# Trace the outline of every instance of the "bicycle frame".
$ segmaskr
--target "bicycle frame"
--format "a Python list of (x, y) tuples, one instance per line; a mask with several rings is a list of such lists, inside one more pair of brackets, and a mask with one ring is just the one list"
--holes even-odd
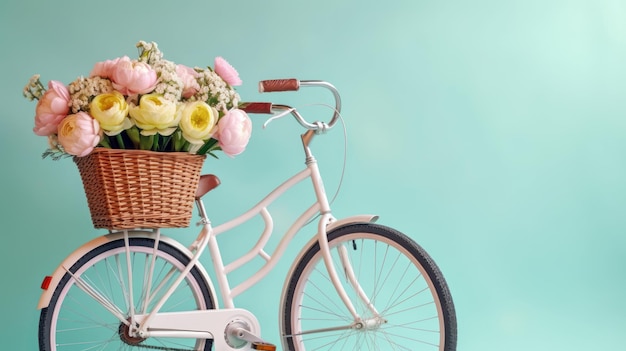
[[(225, 327), (235, 316), (246, 321), (252, 332), (259, 332), (260, 327), (253, 314), (247, 311), (235, 308), (234, 298), (260, 281), (274, 268), (295, 236), (315, 215), (320, 214), (317, 233), (302, 250), (301, 255), (315, 242), (319, 242), (329, 276), (346, 307), (354, 318), (354, 324), (362, 322), (343, 286), (332, 261), (327, 239), (327, 232), (344, 224), (359, 222), (374, 222), (378, 217), (373, 215), (361, 215), (338, 220), (333, 217), (316, 160), (308, 147), (314, 133), (310, 131), (301, 135), (306, 157), (306, 167), (278, 186), (252, 208), (238, 217), (212, 228), (201, 198), (196, 201), (203, 225), (199, 235), (186, 251), (191, 261), (177, 279), (156, 304), (154, 309), (148, 315), (138, 315), (131, 311), (131, 317), (128, 321), (120, 311), (109, 305), (79, 277), (73, 275), (69, 270), (75, 261), (96, 246), (101, 245), (108, 240), (123, 238), (127, 243), (131, 234), (128, 230), (113, 233), (93, 240), (72, 253), (57, 269), (51, 277), (49, 287), (43, 292), (38, 308), (47, 307), (51, 294), (64, 274), (69, 273), (77, 281), (77, 285), (101, 304), (140, 337), (161, 336), (192, 338), (212, 338), (216, 340), (216, 347), (224, 341), (214, 337), (215, 331), (223, 332)], [(160, 313), (159, 310), (191, 269), (195, 266), (203, 267), (197, 263), (207, 247), (209, 249), (222, 298), (223, 308), (214, 310), (194, 311), (175, 313)], [(285, 233), (272, 254), (268, 254), (264, 249), (274, 230), (272, 218), (267, 208), (271, 204), (287, 191), (306, 179), (310, 179), (315, 193), (316, 201), (298, 217)], [(265, 227), (256, 243), (251, 250), (229, 264), (224, 263), (217, 240), (218, 236), (256, 217), (262, 216)], [(257, 256), (263, 258), (266, 262), (257, 272), (238, 285), (231, 288), (227, 275), (249, 262)], [(340, 248), (339, 252), (342, 272), (346, 273), (347, 281), (359, 292), (359, 297), (371, 310), (374, 315), (379, 315), (356, 281), (346, 254)], [(174, 242), (181, 248), (176, 241), (161, 235), (160, 229), (149, 232), (131, 232), (133, 236), (149, 236), (155, 240), (154, 251), (160, 241)], [(146, 305), (161, 286), (146, 288)], [(206, 273), (201, 269), (212, 289), (211, 281)], [(131, 270), (128, 266), (129, 281), (132, 281)], [(250, 335), (247, 339), (254, 339), (256, 335)]]
[[(237, 217), (213, 228), (205, 210), (202, 200), (198, 198), (197, 203), (204, 227), (190, 248), (194, 253), (190, 263), (184, 272), (157, 304), (155, 309), (143, 319), (138, 328), (139, 334), (143, 336), (151, 335), (147, 330), (151, 321), (158, 312), (160, 308), (182, 280), (186, 272), (195, 265), (206, 245), (209, 249), (225, 309), (235, 309), (234, 297), (247, 290), (264, 278), (276, 265), (284, 253), (288, 245), (303, 226), (314, 216), (319, 213), (318, 230), (316, 240), (320, 243), (328, 273), (337, 291), (345, 305), (357, 322), (360, 318), (341, 283), (333, 263), (327, 241), (327, 226), (337, 220), (332, 216), (331, 211), (317, 163), (308, 146), (313, 136), (312, 132), (308, 132), (302, 135), (303, 144), (306, 156), (306, 168), (290, 178), (272, 191), (263, 199), (248, 211)], [(311, 179), (316, 196), (316, 202), (301, 214), (283, 236), (275, 250), (271, 255), (263, 250), (273, 232), (273, 221), (267, 207), (288, 190), (305, 179)], [(259, 215), (264, 219), (265, 227), (253, 249), (225, 266), (216, 237), (250, 220)], [(250, 262), (257, 255), (266, 261), (260, 270), (232, 289), (228, 278), (228, 274)], [(375, 315), (379, 315), (363, 291), (359, 287), (345, 253), (340, 250), (341, 263), (350, 283), (357, 287), (360, 297)], [(375, 217), (368, 216), (370, 221)]]

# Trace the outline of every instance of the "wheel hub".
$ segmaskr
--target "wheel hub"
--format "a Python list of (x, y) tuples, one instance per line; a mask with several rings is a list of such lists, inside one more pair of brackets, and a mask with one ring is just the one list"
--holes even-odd
[(373, 330), (377, 329), (383, 324), (388, 323), (386, 322), (388, 321), (381, 317), (375, 317), (371, 318), (362, 320), (355, 325), (356, 329), (363, 330), (363, 331), (368, 330)]
[(147, 339), (137, 336), (132, 336), (130, 333), (130, 319), (128, 319), (129, 323), (128, 324), (122, 323), (120, 323), (120, 325), (118, 329), (118, 333), (120, 337), (121, 340), (125, 343), (132, 346), (136, 346), (146, 340)]

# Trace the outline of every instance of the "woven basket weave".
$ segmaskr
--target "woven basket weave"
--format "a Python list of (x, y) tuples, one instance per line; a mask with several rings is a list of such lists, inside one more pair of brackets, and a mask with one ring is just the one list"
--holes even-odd
[(97, 148), (86, 157), (75, 157), (74, 161), (77, 165), (82, 179), (94, 227), (99, 228), (117, 229), (187, 227), (191, 219), (195, 194), (205, 156), (192, 155), (187, 153), (171, 152), (158, 152), (139, 150), (125, 150)]

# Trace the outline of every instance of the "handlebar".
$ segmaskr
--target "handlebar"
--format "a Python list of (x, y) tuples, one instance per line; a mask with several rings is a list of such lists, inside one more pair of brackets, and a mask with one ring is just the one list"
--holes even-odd
[(297, 110), (289, 106), (269, 103), (244, 103), (240, 108), (249, 113), (257, 113), (272, 114), (277, 113), (281, 114), (290, 113), (304, 128), (315, 131), (317, 133), (322, 133), (333, 127), (339, 118), (341, 110), (341, 99), (338, 91), (333, 85), (327, 82), (318, 80), (300, 80), (292, 78), (286, 79), (264, 80), (259, 82), (259, 92), (271, 92), (294, 91), (298, 91), (300, 87), (322, 87), (331, 91), (335, 101), (335, 106), (333, 115), (328, 123), (318, 121), (311, 123), (307, 121), (299, 114)]
[(259, 82), (259, 86), (258, 88), (260, 93), (267, 92), (274, 92), (291, 91), (295, 91), (299, 90), (300, 85), (300, 81), (296, 79), (292, 78), (290, 79), (284, 79), (264, 80)]

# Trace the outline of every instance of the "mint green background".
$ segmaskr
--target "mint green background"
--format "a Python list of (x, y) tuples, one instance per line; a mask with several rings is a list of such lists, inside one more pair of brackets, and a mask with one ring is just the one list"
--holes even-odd
[[(348, 126), (348, 169), (333, 213), (339, 217), (362, 213), (379, 213), (381, 222), (404, 230), (429, 251), (446, 276), (456, 304), (459, 326), (459, 350), (615, 350), (623, 348), (623, 334), (626, 329), (626, 124), (624, 101), (626, 90), (626, 3), (620, 0), (523, 0), (287, 1), (61, 1), (5, 0), (0, 4), (1, 98), (3, 127), (0, 139), (1, 174), (2, 272), (0, 327), (2, 350), (35, 350), (37, 342), (39, 284), (74, 248), (103, 232), (92, 229), (76, 168), (71, 161), (39, 160), (47, 140), (32, 134), (34, 105), (21, 97), (21, 89), (32, 74), (68, 83), (80, 75), (87, 75), (95, 62), (124, 55), (135, 56), (137, 40), (157, 41), (169, 60), (190, 65), (212, 65), (214, 56), (225, 56), (238, 70), (245, 84), (238, 90), (245, 100), (268, 100), (300, 106), (323, 119), (329, 110), (307, 104), (329, 101), (328, 95), (303, 90), (301, 94), (261, 95), (256, 92), (257, 80), (287, 77), (331, 80), (341, 91), (345, 106), (343, 115)], [(241, 157), (207, 161), (204, 171), (219, 174), (224, 184), (207, 198), (216, 223), (248, 208), (267, 191), (301, 166), (295, 122), (284, 119), (262, 129), (263, 118), (256, 118), (250, 148)], [(278, 300), (287, 266), (308, 234), (300, 236), (278, 269), (253, 291), (236, 300), (237, 305), (256, 311), (263, 325), (263, 336), (278, 343)], [(316, 142), (330, 193), (335, 192), (340, 174), (342, 134), (339, 128)], [(256, 236), (254, 230), (244, 230), (224, 239), (230, 257)], [(196, 227), (166, 232), (186, 243), (194, 238)], [(292, 205), (277, 205), (276, 220), (295, 214)]]

